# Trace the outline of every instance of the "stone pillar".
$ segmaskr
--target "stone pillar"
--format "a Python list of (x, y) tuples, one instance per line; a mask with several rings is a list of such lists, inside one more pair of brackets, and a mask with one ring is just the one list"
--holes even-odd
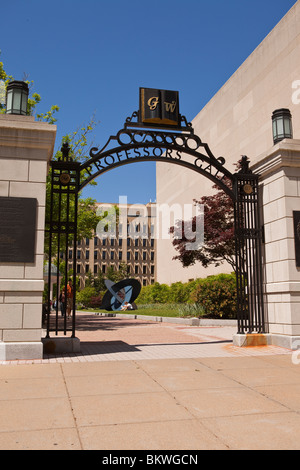
[(53, 153), (57, 126), (35, 121), (34, 117), (14, 115), (0, 115), (0, 198), (25, 198), (36, 199), (37, 206), (33, 262), (12, 262), (6, 261), (0, 263), (0, 360), (33, 359), (41, 359), (43, 355), (42, 334), (42, 295), (44, 287), (43, 273), (46, 184), (48, 165)]
[(264, 251), (265, 302), (272, 344), (294, 349), (300, 348), (300, 268), (296, 268), (295, 253), (295, 247), (293, 211), (300, 211), (300, 140), (286, 139), (274, 146), (271, 150), (254, 161), (251, 168), (260, 175), (260, 186), (262, 197), (262, 208), (265, 238)]

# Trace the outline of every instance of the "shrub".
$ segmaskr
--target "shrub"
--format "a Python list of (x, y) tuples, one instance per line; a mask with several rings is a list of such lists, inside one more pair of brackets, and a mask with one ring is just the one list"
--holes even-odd
[(102, 302), (102, 296), (100, 295), (96, 295), (98, 296), (92, 296), (90, 300), (90, 305), (89, 303), (90, 308), (101, 308)]
[(152, 304), (152, 292), (151, 294), (152, 289), (152, 285), (147, 285), (149, 286), (143, 286), (139, 295), (135, 302), (135, 303), (140, 304)]
[(189, 298), (189, 293), (187, 289), (186, 290), (186, 285), (181, 282), (177, 282), (172, 284), (171, 283), (170, 289), (169, 302), (178, 303), (184, 303), (188, 302)]
[(168, 285), (164, 284), (160, 284), (157, 282), (153, 284), (148, 286), (144, 286), (141, 291), (141, 292), (136, 301), (136, 303), (144, 304), (151, 303), (149, 304), (160, 303), (165, 303), (169, 302), (170, 288)]
[(236, 279), (235, 274), (222, 274), (214, 276), (210, 276), (205, 279), (201, 279), (194, 291), (191, 294), (191, 300), (196, 303), (198, 303), (204, 307), (206, 315), (211, 317), (228, 319), (229, 318), (236, 318), (236, 302), (237, 298), (236, 285)]
[(143, 287), (136, 303), (141, 305), (152, 304), (182, 304), (181, 315), (208, 316), (216, 318), (236, 318), (236, 302), (237, 298), (236, 289), (236, 279), (235, 274), (219, 274), (221, 275), (210, 276), (204, 279), (198, 279), (185, 283), (177, 282), (170, 285), (155, 283), (155, 284)]
[(95, 288), (88, 286), (83, 289), (77, 294), (77, 298), (76, 299), (77, 303), (84, 307), (89, 308), (91, 303), (91, 299), (97, 297), (97, 293)]

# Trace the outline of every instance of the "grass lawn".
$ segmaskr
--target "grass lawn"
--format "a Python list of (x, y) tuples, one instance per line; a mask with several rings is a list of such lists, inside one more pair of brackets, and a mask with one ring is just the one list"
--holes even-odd
[[(190, 315), (183, 315), (180, 311), (180, 305), (172, 304), (153, 304), (149, 305), (144, 305), (138, 306), (138, 310), (123, 312), (117, 311), (115, 313), (143, 315), (150, 316), (179, 317), (188, 316)], [(100, 309), (82, 309), (85, 311), (96, 313), (102, 312), (105, 313), (111, 313)]]
[[(205, 315), (204, 309), (200, 306), (195, 304), (149, 304), (145, 305), (138, 305), (138, 309), (133, 311), (121, 312), (123, 311), (110, 312), (103, 310), (100, 308), (96, 309), (92, 309), (86, 308), (78, 309), (78, 311), (96, 313), (119, 313), (131, 315), (133, 314), (138, 315), (165, 317), (192, 318), (221, 318), (216, 315), (210, 317)], [(230, 319), (234, 319), (233, 315)]]
[(132, 312), (130, 313), (134, 313), (138, 315), (159, 316), (170, 317), (182, 317), (182, 315), (180, 312), (180, 307), (166, 304), (167, 305), (160, 305), (159, 307), (143, 306), (139, 307), (136, 311)]

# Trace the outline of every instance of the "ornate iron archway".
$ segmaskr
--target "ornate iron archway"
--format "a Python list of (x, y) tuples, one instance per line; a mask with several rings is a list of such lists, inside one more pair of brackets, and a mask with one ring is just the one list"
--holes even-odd
[[(232, 174), (224, 165), (226, 160), (222, 157), (216, 158), (205, 143), (195, 134), (191, 124), (179, 113), (177, 125), (143, 122), (141, 109), (127, 119), (122, 129), (115, 135), (110, 137), (102, 150), (91, 148), (90, 157), (85, 163), (74, 162), (69, 155), (68, 145), (63, 146), (61, 159), (51, 162), (50, 212), (46, 221), (46, 230), (49, 246), (49, 259), (59, 258), (63, 249), (67, 260), (69, 249), (73, 247), (73, 286), (76, 287), (76, 265), (77, 213), (78, 194), (89, 182), (108, 171), (127, 164), (146, 161), (163, 162), (179, 165), (194, 171), (208, 178), (226, 192), (231, 198), (234, 205), (235, 245), (237, 288), (237, 301), (238, 333), (266, 333), (263, 299), (262, 258), (262, 230), (259, 213), (258, 176), (250, 171), (248, 157), (243, 157), (240, 171)], [(63, 327), (59, 327), (57, 307), (56, 312), (56, 321), (51, 324), (49, 313), (47, 317), (47, 338), (53, 330), (57, 335), (60, 330), (66, 334), (69, 330), (75, 338), (76, 320), (75, 302), (76, 298), (76, 289), (74, 287), (71, 300), (72, 308), (72, 325), (68, 325), (66, 315)], [(65, 272), (61, 273), (57, 272), (57, 299), (59, 291), (60, 275), (64, 276), (66, 285), (67, 277), (67, 262)], [(50, 273), (49, 271), (48, 310), (50, 312)]]

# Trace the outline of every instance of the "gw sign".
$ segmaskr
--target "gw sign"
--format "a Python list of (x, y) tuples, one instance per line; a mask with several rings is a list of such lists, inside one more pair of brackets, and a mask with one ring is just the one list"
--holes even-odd
[(152, 125), (154, 124), (166, 127), (167, 126), (173, 126), (180, 127), (179, 106), (179, 93), (176, 91), (161, 90), (149, 88), (140, 88), (140, 121), (144, 124), (148, 124)]

